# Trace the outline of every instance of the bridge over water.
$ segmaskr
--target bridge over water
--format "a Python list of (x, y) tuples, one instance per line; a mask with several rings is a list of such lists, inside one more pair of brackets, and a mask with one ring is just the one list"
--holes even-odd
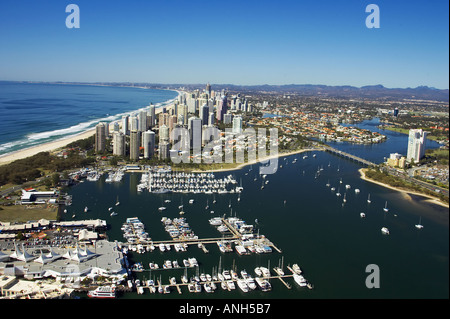
[(349, 159), (361, 164), (368, 166), (376, 166), (377, 164), (370, 161), (354, 155), (344, 152), (327, 145), (321, 145), (321, 146), (324, 150), (336, 155)]

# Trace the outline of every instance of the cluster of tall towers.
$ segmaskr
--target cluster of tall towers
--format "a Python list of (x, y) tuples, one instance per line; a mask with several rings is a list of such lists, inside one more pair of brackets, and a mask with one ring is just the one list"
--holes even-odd
[(155, 106), (151, 105), (134, 114), (123, 116), (120, 122), (114, 122), (112, 133), (109, 132), (111, 124), (105, 123), (100, 123), (96, 126), (95, 145), (95, 151), (100, 154), (106, 150), (106, 138), (112, 136), (113, 154), (125, 157), (129, 155), (130, 161), (137, 161), (141, 157), (148, 159), (154, 157), (157, 151), (159, 159), (169, 159), (170, 145), (175, 142), (172, 137), (172, 132), (174, 128), (180, 127), (188, 129), (189, 135), (190, 148), (198, 148), (210, 138), (208, 132), (220, 122), (233, 125), (233, 133), (240, 133), (242, 129), (242, 118), (231, 113), (231, 111), (252, 111), (252, 107), (245, 98), (241, 98), (240, 95), (234, 96), (229, 99), (225, 91), (215, 92), (211, 89), (211, 85), (207, 84), (204, 90), (196, 90), (190, 93), (180, 93), (177, 99), (168, 107), (161, 107), (156, 110)]

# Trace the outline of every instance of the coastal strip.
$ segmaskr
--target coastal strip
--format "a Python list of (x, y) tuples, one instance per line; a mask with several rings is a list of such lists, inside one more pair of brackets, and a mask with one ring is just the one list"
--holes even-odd
[[(90, 137), (95, 134), (95, 128), (92, 128), (84, 132), (74, 135), (69, 136), (56, 140), (38, 145), (26, 148), (3, 155), (0, 155), (0, 166), (8, 164), (14, 161), (30, 157), (37, 154), (41, 152), (52, 152), (62, 148), (69, 144), (79, 140), (85, 139)], [(167, 108), (173, 107), (174, 98), (163, 103), (168, 103)], [(158, 106), (155, 110), (155, 114), (161, 113), (163, 108)], [(120, 122), (120, 119), (109, 123), (110, 126), (116, 122)], [(181, 91), (175, 91), (180, 95)], [(137, 111), (133, 111), (132, 113)]]
[[(391, 186), (387, 184), (379, 182), (369, 178), (365, 175), (366, 168), (362, 168), (357, 171), (360, 173), (360, 178), (364, 180), (381, 186), (387, 188), (406, 194), (409, 194), (421, 196), (429, 199), (428, 202), (449, 208), (449, 204), (443, 202), (439, 200), (439, 198), (426, 194), (410, 190), (400, 188)], [(409, 199), (411, 199), (410, 196)]]

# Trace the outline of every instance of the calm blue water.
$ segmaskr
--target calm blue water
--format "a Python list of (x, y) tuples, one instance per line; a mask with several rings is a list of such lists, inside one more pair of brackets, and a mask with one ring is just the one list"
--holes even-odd
[(79, 85), (38, 84), (28, 83), (0, 82), (0, 155), (26, 148), (83, 132), (94, 127), (100, 121), (111, 121), (120, 119), (122, 115), (145, 107), (152, 103), (156, 106), (160, 106), (166, 102), (177, 97), (178, 93), (174, 91), (123, 87), (110, 87)]
[[(173, 218), (179, 216), (178, 204), (184, 203), (185, 216), (193, 231), (201, 238), (217, 237), (221, 235), (207, 221), (213, 216), (229, 215), (231, 202), (233, 214), (253, 224), (283, 252), (272, 254), (240, 256), (236, 252), (225, 254), (221, 253), (215, 244), (208, 245), (209, 254), (205, 254), (194, 245), (185, 252), (161, 252), (157, 250), (151, 253), (128, 255), (132, 262), (141, 261), (147, 269), (149, 261), (162, 265), (166, 259), (182, 262), (183, 258), (196, 257), (200, 264), (199, 272), (212, 273), (221, 261), (222, 269), (236, 267), (238, 272), (243, 269), (254, 275), (253, 270), (256, 266), (277, 266), (282, 257), (285, 265), (297, 263), (302, 267), (306, 278), (314, 284), (315, 288), (311, 290), (298, 287), (292, 279), (286, 279), (293, 289), (287, 289), (279, 280), (272, 280), (273, 291), (266, 293), (255, 291), (245, 294), (238, 289), (232, 292), (218, 290), (212, 294), (190, 294), (185, 287), (181, 296), (174, 290), (170, 295), (126, 293), (121, 298), (177, 299), (230, 298), (287, 298), (291, 299), (326, 298), (448, 298), (449, 252), (448, 209), (427, 203), (420, 197), (409, 198), (401, 193), (361, 180), (358, 173), (359, 165), (326, 152), (307, 152), (308, 158), (302, 160), (303, 154), (280, 158), (278, 165), (282, 165), (275, 174), (266, 176), (270, 183), (260, 190), (262, 180), (255, 165), (231, 172), (216, 173), (217, 178), (232, 173), (244, 188), (239, 203), (236, 194), (215, 195), (217, 203), (212, 205), (213, 195), (199, 194), (171, 194), (159, 195), (146, 192), (138, 193), (136, 187), (141, 175), (137, 173), (127, 174), (121, 184), (105, 183), (104, 178), (96, 182), (85, 182), (68, 190), (73, 196), (73, 204), (63, 216), (66, 220), (93, 218), (105, 219), (110, 226), (107, 232), (110, 240), (123, 240), (120, 228), (127, 217), (137, 216), (143, 221), (152, 240), (165, 240), (170, 238), (160, 221), (162, 216)], [(407, 141), (407, 135), (398, 135), (393, 132), (385, 132), (389, 139), (374, 149), (361, 145), (339, 144), (351, 148), (355, 155), (371, 158), (403, 146)], [(175, 276), (179, 282), (184, 270), (164, 270), (136, 274), (141, 279), (160, 279), (165, 284), (169, 283), (169, 277)], [(367, 274), (365, 270), (368, 264), (377, 264), (380, 270), (380, 289), (368, 289), (365, 285)], [(326, 186), (327, 182), (344, 194), (346, 183), (352, 186), (347, 192), (346, 203)], [(121, 205), (114, 208), (118, 215), (111, 218), (108, 208), (114, 205), (118, 195)], [(157, 211), (167, 198), (172, 200), (163, 213)], [(391, 232), (389, 236), (382, 235), (380, 227), (388, 227)], [(414, 226), (422, 218), (423, 230), (418, 230)], [(388, 213), (382, 211), (386, 200), (390, 209)], [(315, 178), (316, 169), (323, 167), (320, 176)], [(188, 277), (195, 275), (196, 271), (188, 270)], [(193, 205), (186, 204), (191, 198), (196, 200)], [(360, 212), (366, 212), (366, 218), (360, 218)], [(368, 205), (367, 198), (370, 193), (372, 202)], [(87, 213), (83, 212), (85, 205), (91, 210)], [(211, 208), (205, 211), (207, 199)], [(354, 188), (360, 189), (360, 193), (355, 195)], [(391, 139), (389, 135), (395, 135), (399, 140)]]
[[(338, 142), (325, 142), (329, 145), (335, 148), (363, 158), (378, 164), (384, 162), (386, 157), (387, 159), (391, 153), (399, 153), (406, 157), (407, 151), (408, 139), (408, 135), (392, 131), (379, 129), (377, 126), (381, 124), (379, 118), (375, 118), (371, 120), (367, 120), (357, 124), (341, 124), (344, 126), (351, 126), (376, 132), (387, 136), (387, 140), (388, 141), (376, 144), (354, 144)], [(439, 148), (440, 144), (432, 140), (426, 140), (426, 148), (429, 149)]]

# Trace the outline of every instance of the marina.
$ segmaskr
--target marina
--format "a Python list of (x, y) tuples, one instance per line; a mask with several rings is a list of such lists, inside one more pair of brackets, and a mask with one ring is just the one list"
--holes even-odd
[[(256, 289), (266, 293), (273, 289), (269, 281), (278, 280), (288, 289), (292, 289), (292, 286), (285, 280), (292, 279), (300, 286), (313, 289), (312, 284), (307, 281), (303, 276), (297, 275), (294, 271), (290, 274), (271, 274), (267, 276), (257, 276), (253, 277), (243, 270), (238, 278), (236, 271), (234, 276), (230, 275), (229, 279), (225, 279), (225, 275), (221, 274), (221, 281), (217, 275), (202, 274), (201, 276), (192, 277), (188, 282), (186, 278), (180, 277), (181, 282), (177, 282), (175, 277), (171, 277), (168, 283), (164, 283), (158, 278), (155, 284), (155, 280), (148, 280), (142, 285), (140, 280), (136, 288), (137, 292), (141, 289), (140, 295), (145, 293), (143, 289), (148, 290), (148, 293), (159, 293), (166, 294), (171, 293), (175, 289), (178, 294), (182, 294), (184, 289), (191, 293), (197, 293), (201, 292), (210, 293), (214, 292), (219, 287), (225, 291), (230, 291), (235, 290), (237, 286), (242, 292), (247, 293)], [(300, 282), (297, 278), (302, 278)]]
[(234, 193), (239, 193), (243, 190), (242, 186), (235, 186), (237, 182), (232, 175), (217, 179), (213, 173), (196, 173), (174, 172), (170, 170), (157, 170), (149, 169), (148, 172), (142, 174), (140, 182), (137, 186), (137, 190), (141, 192), (146, 189), (151, 193), (157, 194), (174, 193), (198, 193), (211, 194), (215, 193), (219, 194)]
[(245, 224), (243, 220), (233, 217), (227, 219), (218, 217), (211, 219), (209, 223), (224, 225), (227, 229), (227, 236), (200, 239), (192, 233), (189, 226), (186, 222), (186, 218), (176, 218), (172, 219), (164, 217), (160, 220), (164, 225), (165, 230), (170, 234), (173, 240), (151, 240), (148, 235), (144, 230), (144, 225), (136, 218), (128, 218), (126, 223), (122, 227), (129, 242), (125, 243), (118, 242), (119, 246), (125, 254), (129, 251), (136, 251), (141, 253), (152, 252), (158, 248), (160, 252), (170, 251), (172, 246), (177, 251), (186, 251), (189, 246), (196, 246), (201, 249), (204, 253), (210, 253), (205, 245), (217, 245), (219, 250), (224, 253), (233, 251), (231, 246), (234, 245), (236, 252), (240, 255), (248, 255), (252, 253), (260, 254), (271, 253), (273, 249), (281, 254), (282, 251), (277, 247), (264, 235), (254, 234), (252, 232), (253, 227)]
[[(402, 194), (362, 181), (357, 172), (358, 164), (325, 152), (317, 151), (280, 158), (277, 172), (264, 177), (249, 166), (232, 173), (236, 184), (229, 183), (227, 190), (242, 184), (243, 190), (239, 193), (210, 194), (189, 192), (149, 193), (146, 188), (139, 192), (137, 188), (143, 173), (133, 172), (124, 175), (120, 188), (114, 183), (105, 183), (106, 175), (96, 182), (80, 184), (69, 191), (73, 202), (64, 216), (68, 222), (73, 211), (81, 211), (88, 206), (90, 218), (106, 219), (109, 226), (106, 232), (110, 240), (117, 240), (122, 251), (125, 247), (130, 265), (141, 262), (143, 270), (131, 272), (132, 288), (122, 287), (128, 292), (118, 294), (118, 298), (174, 298), (194, 298), (207, 295), (216, 298), (253, 297), (268, 293), (258, 284), (258, 280), (274, 298), (315, 298), (343, 296), (421, 296), (423, 284), (406, 282), (399, 278), (385, 283), (387, 290), (368, 291), (355, 274), (364, 272), (365, 266), (357, 256), (364, 256), (367, 260), (375, 253), (381, 257), (377, 262), (387, 271), (396, 272), (405, 261), (411, 261), (410, 267), (416, 269), (419, 264), (428, 269), (433, 282), (446, 266), (431, 261), (425, 247), (440, 254), (441, 244), (430, 246), (421, 232), (445, 233), (438, 219), (433, 219), (434, 206), (429, 208), (422, 202), (405, 200)], [(137, 216), (152, 237), (148, 243), (127, 243), (120, 228), (129, 216)], [(190, 229), (198, 238), (171, 237), (162, 221), (163, 217), (177, 222), (188, 223)], [(252, 275), (257, 288), (246, 292), (241, 289), (243, 276), (232, 276), (232, 268), (238, 274), (245, 269)], [(289, 268), (280, 265), (284, 275), (273, 270), (278, 259), (283, 258), (293, 266), (297, 262), (303, 272), (294, 274)], [(270, 289), (252, 270), (263, 266), (270, 270)], [(209, 274), (216, 288), (200, 280), (197, 285), (189, 279), (202, 274)], [(227, 179), (231, 172), (214, 172), (215, 179)], [(218, 275), (228, 268), (229, 280), (221, 280)], [(110, 217), (108, 207), (113, 207), (119, 216)], [(198, 266), (191, 267), (189, 258), (196, 258)], [(155, 294), (150, 293), (149, 280), (153, 280)], [(379, 230), (385, 226), (391, 234), (386, 236)], [(338, 259), (340, 263), (330, 268), (329, 261)], [(418, 250), (427, 263), (417, 260)], [(406, 250), (397, 248), (411, 246), (412, 255)], [(173, 268), (162, 267), (169, 260)], [(369, 244), (376, 252), (363, 248)], [(383, 212), (387, 200), (389, 211)], [(119, 197), (121, 205), (113, 206)], [(136, 289), (136, 279), (142, 289)], [(345, 246), (347, 250), (332, 248)], [(273, 252), (262, 252), (269, 247)], [(170, 283), (173, 276), (177, 284)], [(180, 231), (177, 226), (170, 231)], [(414, 225), (426, 225), (422, 229)], [(339, 190), (341, 197), (334, 195)], [(407, 290), (400, 287), (412, 287)], [(218, 281), (213, 280), (216, 274)]]

